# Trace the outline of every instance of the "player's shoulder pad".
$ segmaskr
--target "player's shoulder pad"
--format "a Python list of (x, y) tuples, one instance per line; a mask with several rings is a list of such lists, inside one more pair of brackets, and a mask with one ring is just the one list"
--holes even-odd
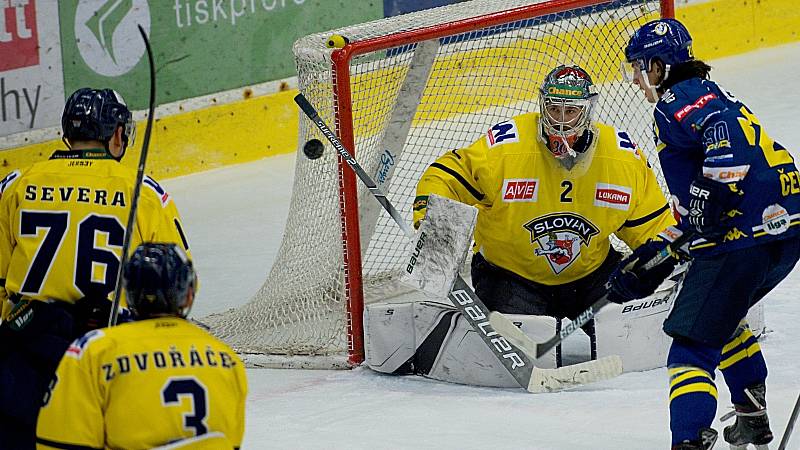
[(726, 108), (720, 97), (720, 91), (714, 83), (707, 80), (702, 80), (697, 77), (678, 83), (665, 91), (660, 98), (656, 106), (657, 111), (661, 113), (668, 122), (682, 122), (691, 117), (692, 122), (697, 123), (699, 119)]
[(160, 202), (162, 207), (166, 207), (169, 202), (171, 201), (171, 197), (159, 183), (149, 176), (145, 175), (142, 181), (143, 186), (149, 188), (153, 192), (154, 192)]
[(514, 118), (502, 122), (500, 122), (490, 127), (485, 136), (487, 148), (491, 149), (491, 148), (502, 145), (512, 143), (520, 142), (520, 131)]
[(95, 342), (103, 338), (105, 334), (103, 330), (97, 329), (88, 332), (71, 343), (65, 353), (65, 357), (70, 357), (74, 359), (80, 360), (87, 351), (91, 343)]
[(14, 170), (5, 176), (0, 182), (0, 195), (2, 195), (8, 188), (10, 186), (17, 180), (21, 177), (22, 173), (20, 170)]

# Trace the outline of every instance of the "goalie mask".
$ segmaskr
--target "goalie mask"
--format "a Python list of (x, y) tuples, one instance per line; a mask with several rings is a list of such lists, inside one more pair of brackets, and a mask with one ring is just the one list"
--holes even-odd
[(540, 89), (539, 101), (540, 113), (541, 138), (549, 149), (557, 159), (574, 158), (580, 153), (586, 150), (590, 141), (588, 135), (591, 124), (591, 112), (597, 94), (594, 89), (594, 85), (591, 78), (587, 72), (578, 66), (567, 66), (561, 65), (550, 72), (546, 77)]

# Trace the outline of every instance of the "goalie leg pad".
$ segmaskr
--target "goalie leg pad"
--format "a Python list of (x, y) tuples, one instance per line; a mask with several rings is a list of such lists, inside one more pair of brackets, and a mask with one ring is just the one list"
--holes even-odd
[[(429, 301), (403, 303), (379, 303), (368, 305), (365, 310), (365, 321), (366, 362), (371, 369), (384, 373), (397, 374), (417, 374), (440, 380), (462, 384), (496, 387), (519, 387), (518, 383), (514, 380), (464, 318), (450, 305)], [(520, 324), (522, 330), (533, 339), (541, 340), (555, 334), (555, 319), (550, 317), (530, 316), (512, 316), (514, 321)], [(538, 368), (555, 368), (555, 355), (551, 352), (534, 362)]]

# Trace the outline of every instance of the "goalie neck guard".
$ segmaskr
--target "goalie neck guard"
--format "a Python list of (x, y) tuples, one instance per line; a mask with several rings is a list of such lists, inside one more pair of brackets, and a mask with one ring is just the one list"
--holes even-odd
[(584, 134), (588, 133), (591, 125), (592, 108), (597, 95), (592, 79), (586, 71), (577, 66), (567, 66), (561, 65), (550, 72), (545, 78), (539, 93), (540, 122), (542, 132), (541, 137), (556, 159), (575, 158), (580, 153), (586, 150), (589, 139)]

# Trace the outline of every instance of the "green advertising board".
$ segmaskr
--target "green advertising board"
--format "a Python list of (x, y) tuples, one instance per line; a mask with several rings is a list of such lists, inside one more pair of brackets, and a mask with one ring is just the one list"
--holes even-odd
[(320, 0), (64, 0), (59, 2), (60, 29), (64, 70), (64, 91), (68, 94), (82, 86), (110, 87), (119, 91), (133, 109), (145, 109), (149, 81), (144, 46), (137, 30), (139, 23), (149, 33), (155, 56), (158, 81), (158, 103), (166, 103), (278, 79), (295, 76), (295, 67), (291, 49), (294, 41), (304, 35), (383, 17), (383, 3), (376, 1)]

